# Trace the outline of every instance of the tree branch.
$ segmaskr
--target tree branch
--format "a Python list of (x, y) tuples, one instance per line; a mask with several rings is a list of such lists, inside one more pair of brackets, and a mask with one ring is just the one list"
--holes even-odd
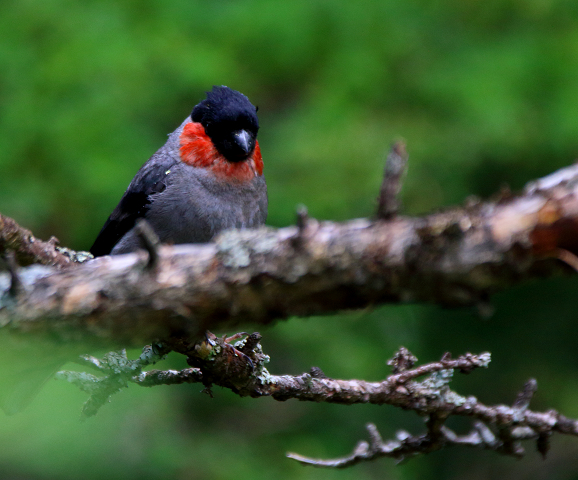
[[(426, 432), (419, 435), (412, 435), (404, 431), (397, 432), (395, 439), (383, 441), (376, 427), (371, 424), (367, 425), (371, 442), (360, 442), (349, 456), (331, 460), (313, 459), (292, 452), (287, 456), (304, 464), (320, 467), (342, 468), (383, 457), (392, 457), (399, 460), (453, 446), (465, 446), (489, 449), (501, 454), (520, 457), (525, 453), (520, 441), (535, 440), (539, 452), (545, 455), (549, 447), (549, 438), (554, 432), (578, 436), (578, 420), (568, 419), (554, 410), (536, 412), (529, 410), (529, 403), (537, 387), (536, 380), (530, 379), (511, 407), (504, 405), (486, 406), (473, 396), (465, 397), (448, 388), (454, 372), (468, 373), (478, 368), (487, 368), (490, 361), (490, 353), (475, 355), (468, 353), (453, 360), (448, 352), (439, 361), (413, 367), (417, 359), (403, 346), (389, 362), (395, 372), (380, 382), (368, 382), (360, 380), (339, 380), (328, 378), (318, 369), (296, 376), (270, 374), (265, 367), (270, 358), (262, 352), (259, 334), (255, 333), (236, 343), (230, 343), (239, 336), (219, 338), (209, 332), (203, 341), (191, 344), (181, 340), (153, 354), (151, 347), (146, 347), (139, 359), (131, 361), (121, 354), (109, 354), (101, 361), (89, 361), (103, 376), (98, 377), (81, 372), (59, 372), (58, 377), (73, 383), (91, 395), (83, 410), (83, 416), (93, 415), (114, 394), (131, 382), (146, 387), (187, 383), (202, 383), (209, 393), (213, 384), (230, 389), (241, 396), (261, 397), (268, 396), (280, 401), (293, 400), (346, 404), (369, 403), (377, 405), (390, 405), (415, 412), (426, 417)], [(194, 368), (179, 370), (141, 372), (143, 367), (160, 359), (171, 348), (187, 355), (189, 364)], [(465, 435), (458, 435), (444, 424), (452, 416), (472, 417), (473, 429)]]
[(161, 246), (154, 269), (147, 268), (148, 256), (143, 252), (121, 256), (100, 258), (64, 271), (38, 266), (21, 269), (20, 276), (25, 288), (15, 301), (7, 296), (10, 284), (9, 275), (0, 275), (0, 325), (13, 331), (49, 333), (58, 339), (99, 340), (104, 344), (137, 345), (174, 335), (198, 335), (206, 329), (223, 329), (245, 321), (261, 324), (296, 315), (316, 315), (390, 302), (428, 302), (448, 306), (483, 305), (491, 294), (532, 279), (568, 272), (578, 250), (578, 166), (573, 165), (528, 185), (518, 197), (504, 196), (485, 203), (475, 202), (424, 217), (414, 218), (398, 216), (388, 221), (355, 220), (343, 223), (319, 222), (302, 215), (299, 227), (224, 232), (212, 244)]
[[(142, 386), (200, 382), (210, 394), (212, 384), (223, 386), (242, 396), (269, 396), (282, 401), (290, 399), (347, 404), (369, 403), (410, 409), (427, 418), (425, 434), (415, 435), (399, 431), (395, 440), (383, 441), (376, 427), (369, 425), (370, 442), (361, 442), (351, 455), (335, 460), (318, 460), (290, 454), (296, 460), (315, 466), (341, 467), (383, 456), (404, 458), (456, 445), (482, 447), (507, 455), (522, 456), (521, 440), (536, 439), (538, 451), (545, 455), (553, 432), (578, 436), (578, 420), (568, 419), (555, 411), (535, 412), (528, 409), (537, 384), (530, 380), (512, 406), (486, 406), (475, 398), (455, 394), (448, 385), (455, 370), (466, 372), (488, 365), (491, 356), (466, 354), (453, 360), (447, 353), (439, 361), (415, 367), (416, 358), (402, 347), (389, 362), (394, 372), (381, 382), (330, 379), (319, 368), (298, 376), (270, 374), (264, 366), (270, 358), (262, 352), (259, 333), (232, 344), (240, 335), (219, 338), (205, 331), (247, 321), (264, 324), (286, 316), (318, 314), (388, 302), (431, 302), (449, 306), (485, 304), (489, 295), (526, 280), (573, 271), (578, 265), (578, 166), (574, 165), (528, 185), (519, 196), (503, 195), (487, 203), (475, 202), (420, 218), (398, 217), (396, 198), (402, 176), (386, 178), (378, 216), (388, 218), (375, 221), (360, 219), (340, 224), (309, 219), (304, 208), (299, 210), (297, 227), (223, 232), (214, 242), (203, 245), (159, 246), (144, 224), (139, 227), (147, 251), (121, 256), (100, 258), (72, 268), (59, 270), (59, 255), (52, 266), (37, 265), (18, 269), (8, 255), (9, 273), (0, 274), (0, 325), (3, 330), (23, 334), (47, 334), (51, 340), (91, 341), (106, 345), (132, 346), (159, 340), (163, 342), (146, 348), (138, 360), (129, 360), (124, 352), (108, 354), (103, 360), (84, 355), (80, 362), (97, 373), (59, 371), (58, 377), (73, 383), (90, 395), (82, 415), (91, 416), (115, 393), (132, 383)], [(190, 368), (179, 371), (142, 370), (172, 350), (185, 355)], [(474, 419), (472, 431), (463, 436), (452, 431), (444, 424), (449, 416), (466, 416)], [(25, 245), (12, 244), (4, 250), (25, 251), (37, 242), (27, 232), (18, 237)], [(32, 252), (29, 261), (50, 262), (45, 254)], [(0, 216), (8, 230), (25, 231)], [(83, 258), (71, 252), (67, 264), (80, 262)], [(10, 236), (2, 230), (0, 238)]]
[(56, 246), (59, 244), (57, 237), (51, 237), (49, 241), (45, 242), (34, 237), (30, 231), (20, 226), (12, 219), (0, 214), (0, 256), (9, 251), (15, 252), (17, 264), (22, 265), (39, 264), (60, 267), (68, 266), (76, 262), (84, 261), (87, 257), (84, 251), (81, 256), (75, 256), (76, 252), (66, 249), (62, 249)]

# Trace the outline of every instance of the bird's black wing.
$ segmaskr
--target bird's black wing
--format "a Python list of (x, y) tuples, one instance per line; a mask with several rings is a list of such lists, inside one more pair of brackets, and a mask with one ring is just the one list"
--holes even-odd
[(139, 171), (130, 184), (119, 203), (105, 223), (90, 250), (94, 256), (108, 255), (123, 236), (134, 227), (137, 219), (144, 217), (148, 210), (150, 203), (150, 195), (164, 191), (166, 187), (166, 178), (170, 169), (175, 163), (174, 159), (168, 158), (161, 159), (157, 157), (156, 161), (146, 163)]

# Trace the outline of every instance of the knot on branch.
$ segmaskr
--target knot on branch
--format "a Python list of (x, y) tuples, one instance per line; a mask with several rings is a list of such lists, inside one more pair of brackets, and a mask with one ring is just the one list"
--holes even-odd
[[(225, 336), (219, 337), (210, 332), (206, 332), (204, 340), (196, 343), (187, 353), (187, 363), (201, 371), (203, 376), (203, 382), (208, 389), (213, 384), (229, 388), (242, 395), (255, 395), (254, 384), (258, 375), (262, 374), (264, 370), (264, 364), (269, 361), (269, 357), (263, 353), (259, 342), (262, 336), (257, 332), (251, 334), (239, 333), (229, 337)], [(239, 340), (243, 336), (247, 337)]]

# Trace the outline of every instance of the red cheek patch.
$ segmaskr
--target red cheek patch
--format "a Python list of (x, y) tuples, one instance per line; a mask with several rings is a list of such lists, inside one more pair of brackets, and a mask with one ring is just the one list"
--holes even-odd
[(253, 155), (246, 160), (241, 162), (229, 162), (219, 153), (206, 133), (203, 126), (199, 123), (195, 122), (190, 122), (185, 125), (180, 136), (180, 156), (182, 161), (188, 165), (199, 168), (210, 168), (218, 176), (230, 180), (241, 182), (249, 181), (257, 175), (262, 175), (263, 171), (263, 163), (260, 148), (257, 141)]
[(206, 134), (204, 128), (200, 123), (192, 122), (186, 124), (180, 136), (180, 155), (183, 162), (189, 165), (197, 167), (208, 167), (212, 165), (220, 154), (218, 152), (210, 139)]
[(254, 152), (251, 158), (252, 162), (253, 160), (255, 170), (260, 177), (263, 173), (263, 162), (259, 144), (257, 140), (256, 142)]

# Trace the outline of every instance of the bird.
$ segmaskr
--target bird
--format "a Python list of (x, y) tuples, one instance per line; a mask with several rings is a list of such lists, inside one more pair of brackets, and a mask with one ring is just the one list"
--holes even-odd
[(259, 126), (256, 107), (241, 93), (226, 86), (214, 86), (177, 129), (170, 134), (167, 141), (138, 171), (119, 202), (103, 226), (90, 250), (95, 257), (128, 253), (141, 248), (141, 241), (135, 229), (136, 221), (144, 217), (162, 242), (175, 244), (208, 242), (220, 232), (230, 228), (252, 228), (265, 224), (268, 206), (267, 188), (263, 170), (263, 162), (257, 136)]
[[(259, 127), (256, 108), (245, 95), (226, 86), (214, 86), (176, 130), (170, 134), (166, 143), (140, 168), (98, 235), (91, 249), (93, 256), (116, 255), (130, 252), (140, 248), (140, 239), (134, 228), (138, 219), (145, 218), (162, 242), (178, 244), (207, 242), (224, 229), (258, 227), (266, 222), (268, 202), (261, 152), (257, 139)], [(55, 349), (51, 344), (43, 348), (36, 344), (23, 346), (11, 339), (0, 339), (0, 407), (7, 414), (17, 413), (29, 404), (44, 384), (63, 364), (81, 353), (77, 345)], [(22, 359), (16, 364), (12, 358)]]

